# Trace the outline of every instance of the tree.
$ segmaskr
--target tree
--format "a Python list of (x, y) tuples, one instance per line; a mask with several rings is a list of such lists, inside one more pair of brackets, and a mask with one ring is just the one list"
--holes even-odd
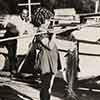
[(15, 0), (0, 0), (0, 14), (4, 14), (9, 13), (11, 14), (16, 13), (17, 3), (17, 1)]

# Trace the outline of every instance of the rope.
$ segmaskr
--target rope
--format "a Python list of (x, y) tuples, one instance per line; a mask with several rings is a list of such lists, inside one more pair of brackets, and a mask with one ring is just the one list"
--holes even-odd
[[(2, 39), (0, 39), (0, 42), (3, 42), (11, 40), (20, 39), (29, 38), (34, 36), (34, 34), (30, 34), (32, 35), (25, 35), (13, 37)], [(38, 35), (44, 33), (46, 32), (38, 32), (40, 33), (35, 33), (35, 35)]]

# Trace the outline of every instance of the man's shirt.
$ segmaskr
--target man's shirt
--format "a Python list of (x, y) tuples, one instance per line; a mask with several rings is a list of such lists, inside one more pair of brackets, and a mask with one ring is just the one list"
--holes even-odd
[(19, 55), (23, 55), (27, 53), (28, 51), (30, 42), (32, 41), (36, 32), (37, 28), (33, 27), (33, 25), (31, 23), (27, 22), (26, 22), (23, 20), (22, 20), (20, 16), (14, 15), (8, 15), (6, 19), (5, 27), (7, 24), (7, 23), (11, 23), (15, 25), (17, 30), (18, 30), (19, 34), (19, 36), (26, 35), (33, 35), (31, 37), (20, 39), (18, 39), (17, 48), (17, 54)]
[(34, 33), (33, 29), (33, 25), (31, 23), (27, 22), (24, 20), (22, 20), (20, 16), (15, 15), (11, 15), (10, 17), (9, 15), (6, 23), (10, 23), (14, 24), (19, 32), (19, 35), (23, 35), (26, 31), (28, 34), (33, 34)]

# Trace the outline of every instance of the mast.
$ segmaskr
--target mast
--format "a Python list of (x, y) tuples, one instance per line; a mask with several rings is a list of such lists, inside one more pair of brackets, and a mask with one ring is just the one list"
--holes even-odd
[(98, 13), (99, 1), (100, 0), (96, 0), (95, 7), (95, 13)]
[(28, 0), (28, 4), (29, 16), (29, 21), (31, 21), (31, 0)]

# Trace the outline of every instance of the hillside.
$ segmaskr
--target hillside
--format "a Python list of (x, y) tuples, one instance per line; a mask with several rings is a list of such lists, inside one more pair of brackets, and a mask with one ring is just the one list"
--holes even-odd
[[(71, 8), (71, 7), (75, 8), (78, 13), (82, 13), (86, 12), (84, 13), (90, 12), (94, 12), (95, 6), (95, 2), (96, 0), (30, 0), (33, 2), (37, 2), (41, 1), (45, 3), (43, 4), (46, 4), (50, 6), (50, 3), (49, 5), (50, 1), (52, 3), (53, 1), (54, 4), (52, 5), (56, 8), (67, 8), (65, 7)], [(27, 0), (18, 0), (18, 2), (22, 3), (23, 2), (27, 2)], [(49, 1), (49, 3), (47, 2)]]
[[(48, 0), (31, 0), (32, 2), (38, 2), (41, 1), (44, 2), (44, 4), (52, 5), (53, 4), (53, 7), (55, 7), (55, 8), (66, 8), (66, 7), (71, 8), (72, 7), (75, 8), (78, 13), (87, 13), (87, 12), (94, 12), (94, 8), (95, 8), (95, 0), (49, 0), (50, 2), (48, 3)], [(0, 13), (15, 13), (16, 12), (16, 3), (23, 3), (23, 2), (27, 2), (27, 0), (0, 0)], [(49, 4), (51, 2), (51, 4)]]

